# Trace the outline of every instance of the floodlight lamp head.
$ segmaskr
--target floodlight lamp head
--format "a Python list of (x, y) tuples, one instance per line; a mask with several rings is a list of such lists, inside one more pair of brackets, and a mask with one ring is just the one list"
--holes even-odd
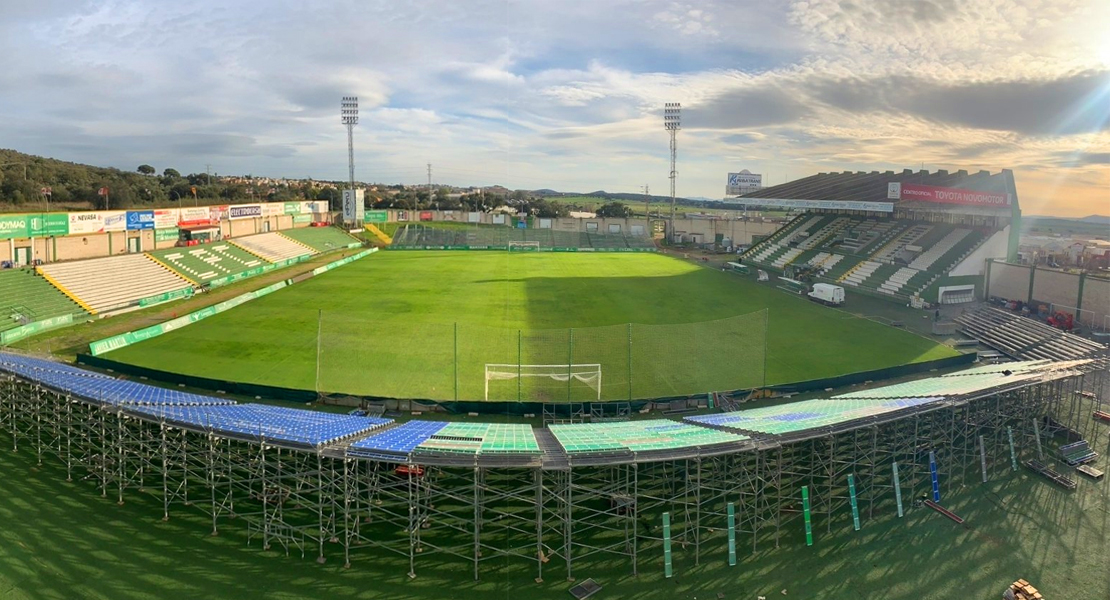
[(346, 125), (353, 125), (358, 123), (358, 98), (355, 96), (343, 96), (341, 103), (341, 113), (342, 123)]
[(674, 131), (681, 129), (681, 122), (680, 118), (681, 108), (681, 103), (665, 103), (664, 116), (664, 121), (665, 129)]

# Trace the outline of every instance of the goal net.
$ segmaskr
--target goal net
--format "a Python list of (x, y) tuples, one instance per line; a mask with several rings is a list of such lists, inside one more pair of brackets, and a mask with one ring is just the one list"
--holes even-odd
[(539, 241), (508, 241), (508, 252), (519, 251), (539, 251), (541, 246)]
[(590, 364), (554, 364), (546, 365), (524, 364), (485, 364), (485, 386), (484, 399), (489, 400), (491, 382), (532, 379), (544, 379), (556, 382), (584, 384), (592, 390), (597, 400), (601, 400), (601, 365), (596, 363)]

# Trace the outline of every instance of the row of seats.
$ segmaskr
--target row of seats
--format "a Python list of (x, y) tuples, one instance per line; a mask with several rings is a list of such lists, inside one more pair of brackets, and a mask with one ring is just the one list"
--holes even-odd
[(867, 248), (880, 244), (904, 227), (897, 221), (880, 221), (873, 219), (857, 220), (848, 227), (847, 236), (838, 244), (844, 251), (854, 254), (863, 254)]
[(851, 223), (853, 219), (846, 217), (837, 217), (826, 224), (814, 233), (799, 243), (797, 247), (803, 250), (813, 249), (819, 246), (828, 239), (836, 234)]
[(32, 322), (70, 314), (83, 314), (84, 310), (76, 303), (31, 269), (8, 269), (0, 272), (0, 332), (5, 330)]
[(890, 262), (894, 260), (903, 249), (919, 240), (923, 237), (931, 230), (932, 226), (924, 224), (919, 224), (910, 226), (903, 231), (872, 256), (872, 258), (881, 262)]
[(773, 236), (759, 245), (759, 249), (752, 247), (755, 252), (749, 251), (751, 261), (762, 262), (773, 260), (771, 256), (790, 246), (791, 242), (807, 235), (810, 228), (815, 227), (823, 220), (822, 216), (819, 215), (797, 219), (801, 223), (792, 228), (788, 225), (784, 233)]
[(965, 333), (998, 350), (1018, 359), (1076, 360), (1105, 353), (1106, 347), (1096, 342), (1058, 330), (1038, 321), (992, 307), (984, 306), (975, 311), (966, 311), (955, 319)]
[(213, 279), (237, 273), (269, 263), (226, 242), (215, 244), (191, 247), (176, 248), (171, 250), (151, 254), (196, 283), (204, 284)]
[(257, 256), (274, 263), (284, 260), (315, 254), (314, 250), (277, 232), (271, 232), (234, 239), (229, 242)]
[(918, 270), (927, 270), (940, 258), (970, 234), (973, 230), (960, 228), (953, 230), (938, 242), (920, 254), (909, 263), (909, 267)]
[(172, 271), (164, 267), (144, 254), (130, 254), (121, 256), (62, 263), (52, 263), (37, 268), (39, 272), (45, 275), (62, 290), (77, 298), (95, 312), (102, 312), (131, 305), (141, 299), (189, 287), (190, 283)]
[(883, 264), (875, 261), (868, 260), (861, 263), (858, 267), (851, 271), (841, 278), (840, 282), (855, 286), (862, 284)]

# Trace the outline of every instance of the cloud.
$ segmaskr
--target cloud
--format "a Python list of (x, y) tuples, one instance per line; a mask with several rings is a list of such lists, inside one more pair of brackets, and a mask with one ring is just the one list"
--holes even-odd
[[(513, 187), (588, 189), (666, 188), (669, 156), (660, 114), (663, 102), (682, 101), (684, 130), (680, 133), (680, 194), (720, 195), (723, 173), (746, 167), (776, 181), (824, 170), (867, 170), (908, 167), (991, 168), (1044, 164), (1086, 182), (1110, 152), (1105, 93), (1110, 65), (1098, 61), (1110, 23), (1110, 3), (1091, 0), (804, 0), (793, 1), (569, 0), (542, 4), (520, 0), (476, 0), (467, 3), (324, 0), (310, 5), (279, 0), (265, 6), (207, 0), (174, 4), (145, 0), (0, 2), (0, 52), (6, 59), (0, 78), (0, 140), (18, 149), (59, 158), (132, 169), (143, 161), (198, 172), (211, 163), (215, 171), (341, 179), (346, 175), (346, 136), (337, 116), (340, 95), (358, 94), (363, 118), (355, 131), (356, 173), (386, 181), (420, 182), (430, 161), (448, 184), (499, 183)], [(1061, 197), (1042, 181), (1046, 201)]]
[(1066, 135), (1103, 131), (1110, 127), (1107, 108), (1110, 104), (1110, 70), (1068, 74), (1050, 79), (995, 80), (969, 83), (941, 81), (911, 76), (817, 80), (808, 84), (815, 99), (851, 113), (884, 112), (911, 115), (938, 123), (979, 129), (1002, 130), (1031, 135)]
[(757, 85), (750, 87), (744, 87), (722, 93), (703, 103), (684, 109), (682, 115), (683, 127), (714, 129), (725, 129), (748, 128), (780, 124), (795, 121), (812, 113), (805, 103), (787, 91), (772, 85)]

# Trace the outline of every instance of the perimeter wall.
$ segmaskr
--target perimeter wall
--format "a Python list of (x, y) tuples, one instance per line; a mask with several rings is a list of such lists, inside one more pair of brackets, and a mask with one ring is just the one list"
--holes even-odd
[(1015, 264), (999, 261), (988, 261), (985, 296), (1020, 301), (1025, 303), (1049, 305), (1051, 310), (1058, 310), (1073, 314), (1082, 325), (1105, 330), (1110, 326), (1110, 279), (1091, 275), (1087, 273), (1075, 273), (1036, 266)]

